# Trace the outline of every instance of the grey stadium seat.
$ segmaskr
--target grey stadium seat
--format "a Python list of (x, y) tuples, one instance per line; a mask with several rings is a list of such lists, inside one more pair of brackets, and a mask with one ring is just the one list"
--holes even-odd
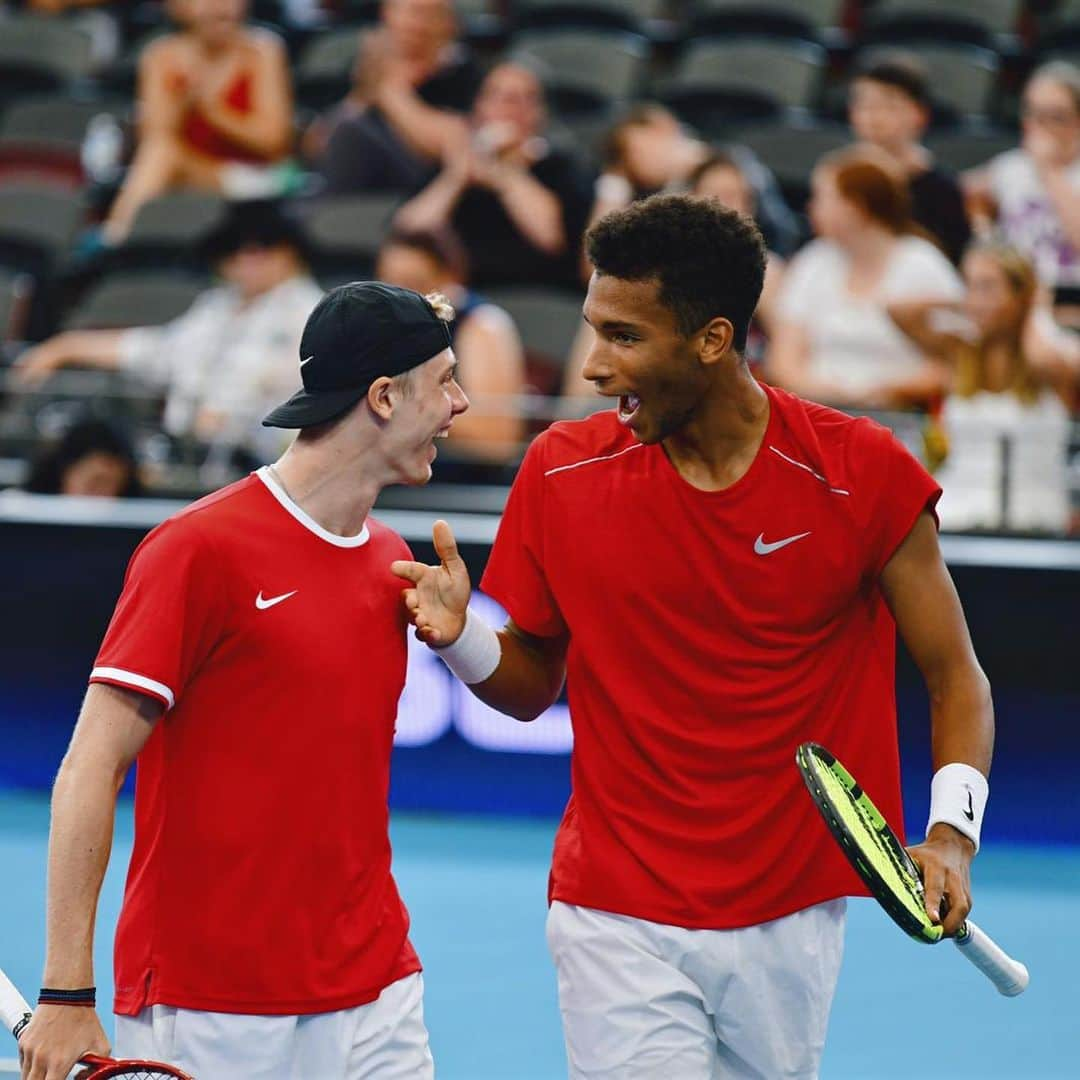
[(531, 359), (538, 361), (555, 372), (561, 372), (565, 366), (575, 336), (582, 322), (582, 296), (564, 291), (531, 287), (508, 287), (484, 289), (485, 298), (505, 309), (515, 321), (524, 346)]
[(129, 122), (132, 103), (116, 99), (108, 100), (72, 99), (69, 95), (53, 94), (13, 101), (4, 110), (0, 120), (0, 142), (40, 145), (79, 154), (88, 123), (97, 115), (110, 114), (123, 126)]
[(127, 245), (155, 245), (189, 247), (221, 220), (226, 210), (227, 202), (222, 196), (191, 190), (179, 190), (158, 197), (144, 204), (139, 211), (126, 241)]
[(5, 18), (0, 26), (0, 69), (12, 67), (37, 70), (47, 74), (59, 82), (65, 82), (85, 78), (93, 72), (93, 46), (91, 37), (86, 31), (60, 19), (18, 14)]
[(81, 195), (59, 188), (42, 185), (11, 184), (0, 187), (0, 242), (7, 241), (28, 245), (50, 258), (55, 258), (68, 250), (84, 217), (85, 209)]
[(184, 313), (207, 286), (206, 279), (171, 273), (153, 273), (143, 271), (118, 273), (107, 276), (90, 289), (61, 322), (64, 329), (107, 328), (160, 325)]
[(825, 49), (813, 43), (779, 38), (711, 38), (692, 42), (677, 65), (673, 77), (663, 84), (665, 91), (688, 89), (748, 92), (776, 102), (779, 106), (811, 108), (819, 95), (826, 58)]
[(869, 26), (886, 25), (901, 20), (927, 19), (928, 24), (954, 22), (960, 24), (967, 23), (990, 35), (1007, 35), (1015, 32), (1024, 0), (876, 0), (868, 15)]
[(563, 103), (572, 108), (577, 98), (586, 106), (597, 106), (634, 97), (642, 79), (649, 46), (647, 41), (638, 34), (582, 28), (563, 30), (539, 30), (522, 32), (516, 36), (510, 58), (535, 62), (556, 109)]
[(371, 257), (377, 251), (389, 229), (394, 211), (401, 202), (401, 198), (397, 193), (385, 194), (371, 194), (336, 196), (315, 200), (305, 208), (303, 215), (309, 239), (318, 253), (330, 256), (345, 256), (354, 252)]

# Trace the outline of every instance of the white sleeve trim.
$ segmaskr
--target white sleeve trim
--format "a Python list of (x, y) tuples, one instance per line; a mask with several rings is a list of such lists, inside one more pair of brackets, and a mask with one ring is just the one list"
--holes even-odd
[(171, 689), (164, 684), (144, 676), (118, 668), (110, 667), (96, 667), (91, 671), (90, 680), (99, 679), (113, 681), (138, 689), (149, 691), (165, 700), (168, 709), (172, 709), (175, 703), (175, 698)]

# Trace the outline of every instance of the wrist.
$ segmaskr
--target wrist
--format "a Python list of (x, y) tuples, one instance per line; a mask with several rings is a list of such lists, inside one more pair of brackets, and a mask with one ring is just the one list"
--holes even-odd
[(468, 685), (485, 682), (494, 672), (501, 661), (501, 645), (495, 631), (469, 607), (466, 611), (464, 624), (460, 633), (451, 643), (432, 649), (461, 681)]
[(931, 786), (931, 802), (927, 828), (927, 838), (938, 824), (947, 825), (969, 840), (973, 846), (973, 853), (979, 850), (981, 828), (989, 791), (988, 781), (977, 769), (965, 763), (954, 762), (945, 765), (934, 774)]

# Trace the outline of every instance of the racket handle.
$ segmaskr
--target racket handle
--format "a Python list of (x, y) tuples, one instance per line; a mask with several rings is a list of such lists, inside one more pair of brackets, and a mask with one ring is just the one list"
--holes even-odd
[(954, 942), (966, 959), (970, 961), (992, 981), (1000, 993), (1006, 996), (1017, 996), (1027, 988), (1029, 981), (1029, 973), (1025, 965), (1009, 956), (975, 924), (968, 920), (954, 938)]
[(17, 1039), (30, 1020), (32, 1011), (29, 1005), (5, 974), (0, 969), (0, 1020), (5, 1028)]

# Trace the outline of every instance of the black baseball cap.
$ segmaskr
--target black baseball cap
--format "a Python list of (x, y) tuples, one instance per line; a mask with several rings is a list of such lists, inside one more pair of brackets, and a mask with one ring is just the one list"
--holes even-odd
[(263, 426), (296, 429), (320, 425), (343, 414), (363, 398), (371, 384), (381, 376), (395, 376), (420, 365), (451, 346), (449, 326), (422, 295), (411, 290), (374, 281), (357, 281), (337, 287), (328, 292), (312, 311), (304, 328), (300, 348), (300, 371), (303, 388), (265, 417)]

